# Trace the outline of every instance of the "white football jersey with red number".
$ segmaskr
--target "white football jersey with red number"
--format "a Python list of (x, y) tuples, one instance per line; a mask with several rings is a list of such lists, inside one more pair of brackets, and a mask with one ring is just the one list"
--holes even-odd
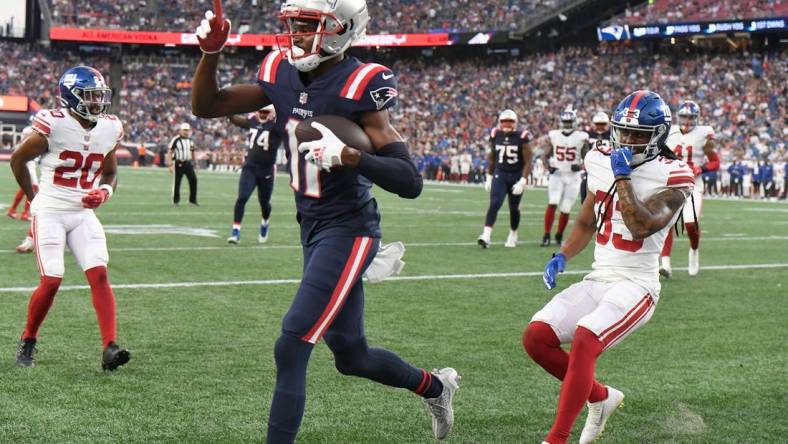
[[(612, 204), (606, 194), (614, 182), (609, 153), (605, 153), (593, 148), (585, 157), (585, 165), (588, 175), (588, 191), (595, 196), (595, 214), (598, 214), (604, 199), (608, 207), (607, 212), (604, 216), (602, 226), (596, 233), (593, 270), (585, 279), (609, 282), (630, 280), (646, 288), (654, 298), (658, 298), (660, 289), (658, 272), (659, 266), (659, 256), (668, 233), (675, 223), (680, 212), (678, 210), (669, 224), (659, 231), (644, 239), (635, 240), (625, 224), (619, 208), (618, 195), (614, 196)], [(695, 181), (692, 171), (685, 162), (660, 157), (636, 167), (631, 174), (631, 184), (638, 199), (644, 201), (653, 195), (670, 188), (683, 190), (688, 195), (694, 185)]]
[(123, 136), (122, 122), (114, 115), (102, 115), (92, 129), (87, 130), (65, 109), (41, 110), (33, 120), (33, 129), (48, 139), (48, 150), (41, 158), (41, 176), (39, 190), (31, 204), (31, 213), (36, 214), (42, 212), (67, 212), (84, 210), (80, 199), (92, 189), (98, 188), (102, 165), (106, 154), (113, 150)]
[(714, 130), (709, 126), (696, 125), (692, 130), (685, 134), (681, 132), (679, 125), (672, 125), (670, 129), (666, 144), (678, 157), (686, 162), (691, 167), (696, 166), (700, 168), (705, 161), (704, 147), (708, 140), (714, 140)]
[(550, 165), (556, 168), (562, 173), (572, 172), (571, 165), (580, 165), (582, 162), (582, 151), (589, 139), (588, 132), (575, 130), (568, 135), (559, 130), (551, 130), (548, 135), (553, 151), (549, 161)]

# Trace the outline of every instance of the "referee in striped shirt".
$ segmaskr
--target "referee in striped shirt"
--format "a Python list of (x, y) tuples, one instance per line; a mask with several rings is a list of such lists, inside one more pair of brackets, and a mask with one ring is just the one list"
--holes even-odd
[(172, 173), (174, 165), (173, 202), (175, 206), (179, 206), (180, 196), (180, 186), (183, 176), (186, 175), (189, 185), (189, 202), (196, 206), (200, 206), (197, 202), (197, 179), (195, 171), (199, 168), (196, 161), (193, 141), (191, 138), (191, 126), (187, 123), (182, 123), (179, 127), (179, 135), (175, 137), (171, 140), (169, 149), (171, 153), (172, 163), (169, 168)]

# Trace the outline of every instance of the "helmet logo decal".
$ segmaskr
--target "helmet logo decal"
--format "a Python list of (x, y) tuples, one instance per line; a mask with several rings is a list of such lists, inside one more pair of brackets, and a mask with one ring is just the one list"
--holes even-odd
[(76, 73), (69, 73), (64, 75), (63, 80), (63, 84), (69, 88), (73, 86), (77, 81), (78, 77)]

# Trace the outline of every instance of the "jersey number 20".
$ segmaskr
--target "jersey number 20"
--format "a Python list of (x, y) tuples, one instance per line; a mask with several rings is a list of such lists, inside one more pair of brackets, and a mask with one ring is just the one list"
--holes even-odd
[[(101, 172), (101, 165), (104, 159), (104, 155), (100, 153), (91, 153), (85, 157), (82, 153), (75, 151), (62, 151), (59, 156), (61, 160), (75, 162), (71, 165), (61, 165), (55, 169), (53, 180), (54, 184), (65, 187), (74, 188), (80, 187), (85, 190), (90, 190)], [(98, 168), (94, 171), (91, 178), (91, 172), (94, 163), (99, 164)], [(81, 170), (80, 174), (73, 174)]]

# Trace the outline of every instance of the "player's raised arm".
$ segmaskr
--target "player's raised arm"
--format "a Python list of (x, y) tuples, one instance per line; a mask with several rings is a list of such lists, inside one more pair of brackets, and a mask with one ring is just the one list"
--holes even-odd
[(235, 85), (219, 89), (216, 76), (219, 55), (229, 35), (231, 24), (229, 20), (224, 19), (220, 27), (218, 17), (214, 17), (212, 12), (208, 11), (205, 18), (197, 29), (196, 33), (203, 54), (195, 72), (192, 82), (192, 113), (196, 116), (204, 118), (211, 118), (243, 113), (254, 111), (268, 105), (270, 101), (259, 86), (252, 84)]
[(689, 193), (689, 189), (667, 189), (651, 196), (643, 203), (635, 194), (629, 176), (632, 171), (630, 164), (632, 154), (628, 148), (615, 149), (611, 154), (611, 164), (616, 180), (616, 189), (623, 221), (635, 240), (643, 239), (657, 232), (669, 224), (676, 212), (680, 210), (684, 204)]
[(349, 147), (344, 148), (341, 155), (342, 165), (357, 169), (360, 173), (385, 190), (406, 198), (416, 198), (421, 193), (423, 186), (423, 180), (411, 158), (408, 146), (391, 124), (388, 109), (377, 111), (365, 112), (360, 117), (360, 123), (376, 151), (375, 156)]
[(47, 138), (34, 131), (31, 135), (24, 139), (13, 153), (10, 162), (10, 166), (17, 182), (26, 195), (28, 200), (32, 201), (35, 195), (29, 170), (26, 165), (26, 163), (46, 153), (49, 145)]

